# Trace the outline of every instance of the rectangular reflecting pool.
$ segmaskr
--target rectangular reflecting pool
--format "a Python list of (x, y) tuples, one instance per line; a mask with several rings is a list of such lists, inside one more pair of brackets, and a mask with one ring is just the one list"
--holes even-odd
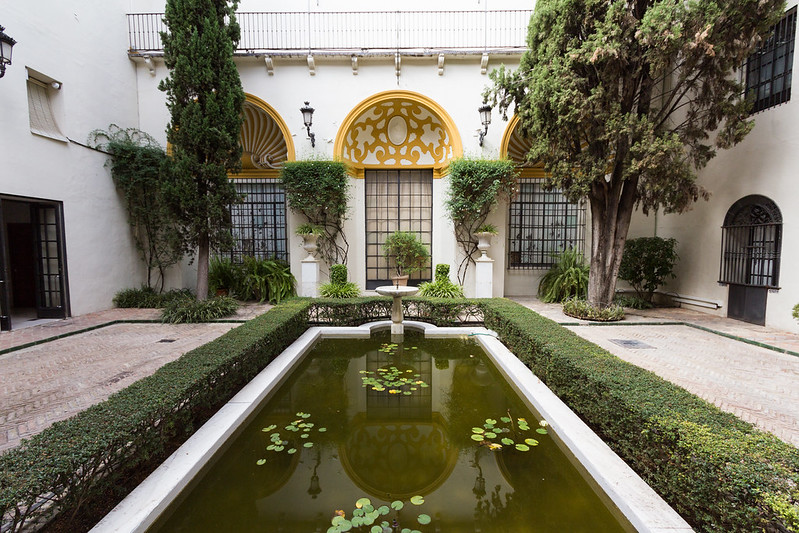
[[(370, 338), (318, 338), (307, 351), (297, 355), (295, 365), (246, 417), (246, 423), (230, 431), (231, 437), (212, 452), (213, 461), (192, 467), (197, 475), (171, 491), (179, 497), (155, 505), (148, 518), (135, 527), (113, 525), (125, 522), (125, 501), (96, 527), (96, 531), (203, 532), (336, 532), (340, 531), (397, 532), (615, 532), (657, 529), (669, 520), (656, 519), (656, 527), (642, 527), (641, 517), (601, 489), (578, 462), (557, 434), (558, 421), (542, 419), (483, 349), (485, 330), (448, 338), (426, 338), (423, 332), (409, 329), (399, 343), (385, 330), (372, 332)], [(139, 507), (149, 494), (134, 496), (128, 506)], [(161, 477), (175, 475), (167, 463)]]

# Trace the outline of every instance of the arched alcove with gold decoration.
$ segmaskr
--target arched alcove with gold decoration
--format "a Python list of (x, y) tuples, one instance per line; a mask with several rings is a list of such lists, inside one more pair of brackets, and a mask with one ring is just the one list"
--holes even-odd
[[(543, 163), (528, 160), (527, 155), (532, 145), (532, 140), (525, 137), (521, 131), (518, 115), (514, 115), (509, 122), (502, 139), (500, 154), (515, 162), (519, 170), (519, 189), (509, 205), (507, 257), (507, 271), (547, 270), (555, 263), (560, 252), (571, 248), (583, 251), (585, 244), (585, 207), (583, 203), (573, 203), (568, 201), (559, 189), (547, 187), (545, 182), (546, 174)], [(515, 289), (513, 280), (506, 277), (506, 294), (518, 294), (526, 289)]]
[[(462, 156), (463, 150), (460, 135), (451, 117), (438, 103), (426, 96), (406, 90), (393, 90), (375, 94), (355, 106), (341, 123), (334, 145), (334, 156), (347, 164), (353, 177), (364, 179), (365, 255), (366, 288), (370, 289), (391, 283), (393, 269), (383, 254), (383, 244), (387, 236), (396, 231), (414, 232), (432, 253), (433, 213), (433, 180), (442, 176), (453, 159)], [(432, 258), (422, 271), (412, 274), (413, 284), (432, 278)]]
[(240, 132), (240, 142), (242, 149), (242, 168), (240, 172), (229, 176), (242, 199), (240, 203), (230, 206), (230, 210), (234, 245), (228, 254), (233, 262), (240, 263), (246, 255), (262, 259), (276, 258), (288, 261), (287, 211), (284, 190), (278, 179), (280, 170), (284, 163), (295, 159), (294, 143), (286, 123), (273, 107), (263, 100), (251, 94), (245, 94), (245, 101), (242, 108), (243, 121)]

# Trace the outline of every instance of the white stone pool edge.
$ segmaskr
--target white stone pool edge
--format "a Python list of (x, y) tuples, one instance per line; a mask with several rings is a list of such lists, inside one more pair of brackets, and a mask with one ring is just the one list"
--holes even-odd
[[(460, 337), (471, 335), (486, 351), (499, 369), (530, 407), (548, 421), (551, 429), (568, 448), (607, 496), (638, 532), (693, 532), (691, 527), (592, 431), (485, 327), (443, 328), (420, 322), (404, 321), (405, 328), (423, 330), (426, 338)], [(316, 340), (323, 338), (368, 338), (373, 330), (390, 327), (391, 321), (380, 321), (353, 327), (311, 327), (239, 392), (92, 529), (91, 533), (143, 533), (150, 527), (236, 430), (260, 405), (263, 399), (293, 371)]]

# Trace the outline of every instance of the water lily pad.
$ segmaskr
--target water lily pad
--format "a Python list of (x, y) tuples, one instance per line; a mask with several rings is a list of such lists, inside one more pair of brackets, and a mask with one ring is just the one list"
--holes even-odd
[(505, 423), (509, 423), (511, 422), (511, 418), (507, 417), (501, 417), (500, 420)]
[(473, 427), (472, 430), (473, 433), (481, 434), (485, 433), (485, 430), (482, 428), (477, 427)]
[(371, 528), (370, 533), (382, 533), (383, 531), (383, 527), (379, 525), (375, 525)]
[(479, 442), (481, 442), (485, 440), (485, 438), (483, 435), (479, 434), (472, 434), (471, 437), (472, 440)]
[(266, 459), (260, 459), (255, 463), (260, 466), (266, 463)]
[(267, 445), (267, 450), (269, 451), (273, 451), (275, 447), (275, 445), (273, 444), (268, 446)]
[(306, 442), (302, 445), (306, 448), (310, 448), (314, 446), (314, 443), (312, 442)]
[(421, 505), (424, 503), (424, 499), (421, 495), (417, 495), (410, 498), (410, 502), (415, 505)]
[(291, 448), (286, 452), (290, 455), (293, 454), (297, 452), (297, 449), (295, 448)]
[(343, 522), (347, 521), (345, 517), (340, 515), (337, 515), (332, 518), (331, 522), (333, 526), (340, 526)]
[(379, 514), (384, 516), (388, 514), (390, 512), (390, 508), (386, 505), (382, 505), (384, 506), (381, 506), (377, 509), (376, 510)]
[(536, 432), (540, 434), (544, 435), (548, 434), (548, 432), (545, 428), (541, 427), (536, 429)]
[(305, 439), (309, 437), (309, 434), (308, 433), (304, 433), (300, 435), (300, 438)]
[(501, 441), (503, 445), (509, 446), (514, 444), (514, 442), (512, 439), (506, 438), (502, 438)]
[(355, 506), (360, 509), (371, 504), (371, 500), (365, 497), (358, 500), (357, 499)]
[(490, 418), (485, 420), (485, 423), (492, 426), (496, 424), (498, 422), (494, 419), (490, 419)]
[(525, 444), (518, 443), (520, 444), (516, 444), (515, 448), (519, 451), (524, 452), (529, 451), (530, 447)]
[(391, 508), (398, 511), (404, 508), (404, 504), (403, 502), (399, 500), (396, 500), (391, 503)]
[(425, 514), (420, 514), (417, 519), (418, 522), (423, 525), (429, 524), (431, 522), (431, 518), (429, 515)]
[(529, 439), (525, 439), (525, 443), (531, 446), (536, 446), (540, 443), (538, 441), (534, 439), (528, 438)]
[(323, 427), (318, 429), (319, 432), (326, 432), (327, 430), (327, 428)]
[(274, 430), (277, 426), (273, 424), (262, 429), (263, 432), (268, 432)]
[(353, 510), (353, 516), (356, 517), (363, 517), (365, 513), (365, 511), (364, 510), (360, 508), (357, 508)]

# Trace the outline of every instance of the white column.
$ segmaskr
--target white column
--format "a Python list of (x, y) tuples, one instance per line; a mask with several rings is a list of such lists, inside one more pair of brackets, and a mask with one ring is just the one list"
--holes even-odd
[(319, 274), (320, 272), (319, 260), (310, 255), (301, 261), (301, 281), (300, 296), (307, 297), (318, 297)]
[(494, 260), (485, 255), (484, 255), (476, 260), (475, 277), (475, 298), (493, 298), (493, 268)]

